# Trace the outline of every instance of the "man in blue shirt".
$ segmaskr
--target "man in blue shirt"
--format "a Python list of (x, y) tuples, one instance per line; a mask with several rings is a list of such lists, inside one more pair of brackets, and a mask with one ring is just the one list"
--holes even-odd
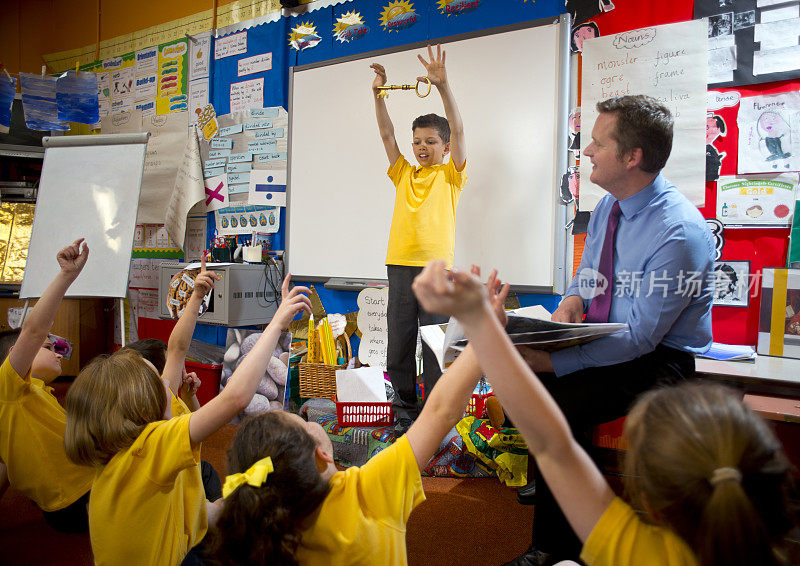
[[(714, 240), (700, 212), (660, 173), (672, 148), (673, 122), (670, 111), (653, 98), (642, 96), (621, 96), (597, 103), (599, 114), (592, 131), (592, 141), (583, 153), (592, 163), (591, 181), (608, 192), (593, 211), (580, 267), (552, 319), (563, 322), (603, 322), (628, 323), (628, 331), (552, 353), (522, 347), (522, 354), (560, 405), (577, 439), (588, 448), (592, 426), (624, 416), (637, 395), (656, 386), (680, 381), (694, 374), (694, 354), (706, 351), (711, 343), (711, 311), (713, 295)], [(535, 472), (535, 514), (532, 549), (509, 564), (520, 566), (550, 564), (565, 559), (576, 560), (582, 546), (559, 509), (542, 477)]]

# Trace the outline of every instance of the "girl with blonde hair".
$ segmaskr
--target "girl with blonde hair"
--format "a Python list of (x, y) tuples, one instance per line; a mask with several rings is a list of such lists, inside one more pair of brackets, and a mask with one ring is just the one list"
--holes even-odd
[[(480, 282), (465, 272), (446, 272), (443, 262), (431, 262), (415, 280), (414, 291), (425, 310), (455, 317), (462, 326), (503, 407), (519, 429), (571, 526), (584, 544), (580, 558), (588, 565), (690, 565), (713, 566), (790, 564), (783, 549), (783, 538), (793, 523), (786, 503), (790, 486), (789, 467), (779, 443), (764, 422), (740, 402), (733, 392), (719, 386), (688, 384), (652, 391), (636, 403), (625, 425), (630, 444), (627, 457), (628, 485), (634, 503), (648, 513), (641, 519), (630, 505), (616, 496), (602, 474), (575, 439), (557, 404), (518, 352), (495, 317)], [(553, 558), (539, 553), (538, 564), (552, 564)]]
[(196, 411), (171, 418), (167, 383), (160, 378), (154, 366), (134, 351), (128, 350), (94, 361), (81, 371), (67, 395), (65, 445), (68, 458), (76, 463), (95, 467), (95, 477), (89, 503), (89, 528), (95, 564), (128, 564), (177, 565), (203, 537), (216, 516), (217, 504), (206, 502), (200, 474), (200, 444), (245, 408), (253, 397), (281, 332), (299, 311), (312, 311), (306, 287), (296, 287), (290, 291), (288, 274), (282, 284), (282, 301), (271, 321), (247, 357), (239, 366), (222, 392)]

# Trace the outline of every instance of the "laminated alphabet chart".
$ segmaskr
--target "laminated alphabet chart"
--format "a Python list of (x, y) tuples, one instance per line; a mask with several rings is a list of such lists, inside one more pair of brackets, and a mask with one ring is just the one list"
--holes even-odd
[[(703, 206), (705, 198), (705, 145), (707, 85), (707, 25), (701, 20), (652, 27), (586, 40), (583, 49), (582, 102), (581, 152), (591, 143), (591, 132), (597, 117), (596, 102), (612, 97), (628, 94), (645, 94), (656, 98), (669, 108), (674, 118), (674, 135), (672, 152), (663, 173), (672, 183), (696, 205)], [(580, 210), (593, 210), (606, 191), (591, 182), (592, 166), (590, 159), (581, 159)]]
[[(283, 107), (253, 108), (216, 117), (219, 130), (210, 140), (200, 139), (200, 149), (204, 178), (226, 175), (228, 194), (232, 203), (246, 203), (254, 205), (285, 206), (288, 126), (288, 114)], [(258, 188), (251, 189), (251, 183), (258, 183)]]

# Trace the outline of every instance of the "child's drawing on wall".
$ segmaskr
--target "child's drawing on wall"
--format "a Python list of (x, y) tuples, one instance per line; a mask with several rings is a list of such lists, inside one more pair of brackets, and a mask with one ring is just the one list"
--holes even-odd
[[(791, 145), (791, 129), (789, 124), (778, 112), (767, 111), (760, 115), (757, 124), (758, 132), (768, 154), (765, 159), (768, 163), (778, 160), (786, 160), (791, 156), (791, 152), (784, 152), (782, 139), (786, 138), (787, 145)], [(788, 169), (790, 164), (784, 161), (783, 165)], [(772, 167), (777, 168), (779, 164), (773, 163)]]
[(800, 93), (792, 92), (780, 94), (741, 98), (737, 121), (739, 127), (738, 174), (757, 173), (770, 173), (780, 171), (800, 171), (800, 147), (796, 147), (800, 139), (798, 132), (800, 128)]

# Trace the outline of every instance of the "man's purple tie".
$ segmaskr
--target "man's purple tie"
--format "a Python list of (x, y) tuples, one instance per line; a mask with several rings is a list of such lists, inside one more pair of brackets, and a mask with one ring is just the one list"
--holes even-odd
[(604, 292), (593, 298), (585, 319), (586, 322), (603, 323), (608, 322), (613, 292), (614, 271), (613, 262), (616, 232), (621, 211), (619, 201), (614, 202), (608, 218), (605, 237), (598, 269), (599, 274), (605, 277), (608, 283)]

